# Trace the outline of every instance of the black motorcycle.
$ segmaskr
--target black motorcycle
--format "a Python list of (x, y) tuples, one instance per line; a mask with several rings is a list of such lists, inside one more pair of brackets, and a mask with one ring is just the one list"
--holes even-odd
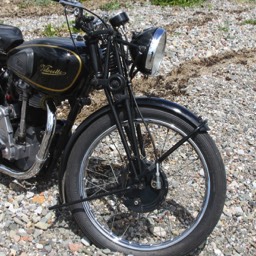
[[(153, 97), (135, 97), (132, 86), (132, 81), (138, 71), (147, 76), (157, 72), (164, 54), (166, 42), (166, 31), (158, 27), (152, 27), (140, 32), (132, 33), (129, 41), (125, 27), (129, 19), (126, 13), (122, 12), (107, 20), (98, 16), (74, 0), (66, 1), (61, 0), (66, 16), (72, 11), (75, 16), (75, 28), (81, 30), (83, 35), (72, 35), (69, 23), (70, 38), (43, 38), (25, 42), (19, 28), (7, 25), (0, 25), (0, 158), (0, 172), (18, 179), (29, 179), (46, 170), (54, 170), (58, 164), (60, 203), (50, 209), (69, 207), (76, 222), (86, 237), (99, 247), (106, 247), (112, 250), (134, 255), (186, 255), (197, 250), (210, 234), (220, 218), (224, 203), (226, 188), (225, 170), (221, 157), (208, 132), (207, 122), (176, 103)], [(83, 107), (91, 104), (90, 95), (95, 90), (104, 91), (108, 104), (96, 111), (83, 121), (73, 133), (72, 128), (77, 117)], [(64, 100), (69, 102), (70, 110), (66, 120), (57, 120), (56, 110)]]

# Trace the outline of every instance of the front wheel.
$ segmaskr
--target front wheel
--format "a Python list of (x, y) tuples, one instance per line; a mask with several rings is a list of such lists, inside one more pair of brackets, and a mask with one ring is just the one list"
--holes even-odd
[[(132, 182), (139, 179), (132, 170), (111, 113), (102, 116), (89, 126), (78, 138), (71, 152), (66, 169), (66, 194), (68, 203), (82, 198), (91, 197), (96, 199), (73, 205), (71, 210), (75, 220), (86, 236), (99, 247), (106, 247), (112, 250), (134, 255), (186, 255), (193, 251), (205, 241), (219, 220), (223, 208), (226, 188), (224, 166), (218, 150), (210, 137), (206, 132), (197, 134), (184, 143), (159, 165), (161, 189), (156, 186), (156, 169), (149, 170), (155, 160), (156, 154), (160, 156), (185, 136), (195, 129), (187, 122), (168, 112), (150, 107), (140, 108), (144, 121), (138, 116), (134, 122), (140, 143), (141, 160), (140, 164), (145, 172), (142, 177), (143, 182)], [(120, 117), (124, 131), (129, 126), (124, 114), (120, 111)], [(124, 188), (128, 189), (120, 193), (114, 192)], [(152, 134), (149, 137), (148, 130)], [(146, 128), (143, 122), (147, 124)]]

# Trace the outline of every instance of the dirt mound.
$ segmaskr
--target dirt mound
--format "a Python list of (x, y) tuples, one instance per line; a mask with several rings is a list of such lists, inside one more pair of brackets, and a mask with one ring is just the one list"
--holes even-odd
[[(138, 79), (134, 82), (140, 89), (141, 92), (149, 96), (165, 96), (168, 90), (168, 94), (177, 95), (186, 93), (186, 89), (188, 84), (189, 79), (201, 76), (205, 74), (208, 74), (213, 72), (222, 66), (226, 65), (230, 63), (247, 65), (251, 61), (256, 61), (256, 48), (253, 49), (244, 49), (237, 52), (233, 51), (223, 53), (218, 55), (214, 55), (206, 58), (194, 59), (190, 61), (185, 62), (178, 67), (174, 69), (165, 76), (151, 77), (147, 79)], [(229, 80), (228, 73), (225, 79)], [(143, 84), (143, 88), (141, 88), (140, 84)]]

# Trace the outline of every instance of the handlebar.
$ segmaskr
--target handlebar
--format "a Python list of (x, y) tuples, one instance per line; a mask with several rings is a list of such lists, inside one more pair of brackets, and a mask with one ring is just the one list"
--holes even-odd
[(89, 24), (92, 23), (94, 18), (90, 17), (91, 16), (88, 17), (84, 15), (84, 11), (85, 11), (91, 14), (99, 19), (105, 27), (106, 28), (108, 28), (108, 26), (104, 20), (100, 17), (94, 13), (84, 7), (83, 4), (76, 0), (53, 0), (51, 1), (57, 2), (64, 6), (73, 7), (74, 9), (74, 13), (76, 18), (76, 22), (75, 26), (77, 29), (81, 29), (85, 32), (89, 34), (92, 30), (93, 32), (93, 25), (86, 26), (88, 25), (85, 24)]

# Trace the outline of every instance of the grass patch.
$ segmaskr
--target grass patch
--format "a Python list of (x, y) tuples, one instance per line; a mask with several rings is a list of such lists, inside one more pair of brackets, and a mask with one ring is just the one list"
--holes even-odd
[(256, 4), (256, 0), (236, 0), (236, 2), (241, 3), (249, 3)]
[(256, 19), (249, 19), (244, 21), (243, 20), (242, 25), (248, 25), (246, 24), (252, 25), (256, 25)]
[(101, 9), (105, 11), (117, 10), (118, 9), (122, 6), (121, 5), (119, 1), (112, 1), (108, 2), (100, 6)]
[(44, 27), (43, 35), (47, 37), (51, 37), (58, 36), (59, 34), (59, 33), (58, 29), (51, 24), (47, 24), (49, 25), (46, 25), (45, 29)]
[(31, 6), (48, 6), (53, 3), (52, 0), (24, 0), (26, 1), (21, 1), (18, 5), (19, 7), (25, 9), (23, 8), (27, 8)]
[(35, 4), (35, 5), (46, 6), (52, 3), (52, 1), (50, 0), (34, 0)]
[(165, 6), (174, 6), (189, 7), (201, 4), (206, 1), (204, 0), (151, 0), (152, 4), (156, 5)]
[(218, 26), (218, 30), (226, 33), (229, 32), (230, 28), (229, 22), (227, 21), (225, 21), (223, 25)]
[(218, 29), (220, 31), (226, 32), (226, 34), (229, 30), (229, 27), (227, 26), (219, 26)]
[[(68, 27), (66, 23), (63, 23), (65, 24), (59, 26), (55, 26), (51, 24), (47, 24), (44, 29), (43, 34), (43, 36), (48, 37), (53, 37), (66, 36), (70, 36)], [(70, 21), (70, 25), (71, 33), (73, 34), (77, 34), (82, 31), (75, 28), (74, 27), (75, 21)]]

